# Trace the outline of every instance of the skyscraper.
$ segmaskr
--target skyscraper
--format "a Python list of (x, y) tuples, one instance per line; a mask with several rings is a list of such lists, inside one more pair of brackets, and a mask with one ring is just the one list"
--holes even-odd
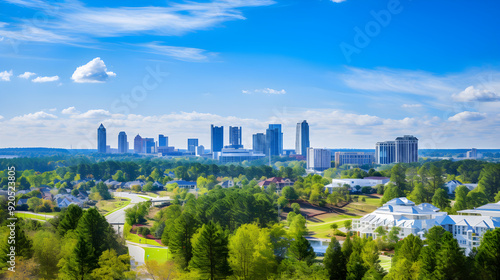
[(143, 141), (142, 137), (138, 134), (134, 139), (134, 152), (137, 153), (144, 153), (143, 146)]
[(266, 149), (265, 154), (268, 155), (270, 154), (272, 156), (279, 155), (279, 132), (278, 128), (268, 128), (266, 131)]
[(190, 152), (196, 153), (194, 152), (196, 152), (196, 148), (198, 145), (198, 139), (196, 138), (191, 138), (187, 140), (188, 150)]
[(280, 124), (269, 124), (269, 128), (272, 129), (278, 129), (278, 154), (281, 155), (283, 154), (283, 140), (282, 125)]
[(396, 149), (396, 162), (401, 163), (407, 163), (418, 162), (418, 139), (412, 135), (405, 135), (402, 137), (397, 137), (395, 141)]
[(375, 157), (377, 164), (404, 163), (418, 162), (418, 139), (411, 135), (405, 135), (402, 137), (397, 137), (395, 141), (391, 141), (381, 142), (376, 143), (376, 148)]
[(168, 137), (166, 137), (162, 134), (160, 134), (158, 138), (158, 146), (161, 147), (167, 147), (168, 145)]
[(155, 153), (155, 148), (156, 144), (154, 140), (154, 138), (143, 138), (142, 140), (143, 148), (143, 152), (148, 154), (153, 153)]
[(376, 144), (375, 159), (377, 164), (388, 164), (396, 162), (396, 149), (395, 142), (393, 141), (387, 141), (383, 142), (377, 142)]
[(118, 138), (118, 153), (127, 153), (128, 151), (128, 147), (127, 136), (125, 132), (123, 131), (119, 133)]
[(211, 151), (212, 153), (216, 152), (220, 152), (222, 150), (224, 141), (223, 132), (223, 126), (217, 127), (212, 124), (211, 127)]
[(263, 133), (258, 133), (253, 135), (253, 152), (257, 154), (258, 153), (263, 154), (267, 154), (266, 149), (266, 135)]
[(106, 153), (106, 130), (102, 123), (101, 123), (97, 131), (97, 149), (98, 153)]
[(229, 129), (229, 147), (232, 148), (242, 148), (242, 128), (240, 127), (234, 127), (230, 126)]
[(331, 166), (331, 151), (327, 149), (322, 149), (308, 148), (307, 151), (307, 169), (312, 170), (319, 171), (323, 171), (330, 168)]
[(298, 123), (297, 122), (296, 135), (296, 146), (295, 150), (297, 155), (307, 156), (307, 150), (310, 146), (309, 137), (309, 126), (306, 120), (303, 121)]

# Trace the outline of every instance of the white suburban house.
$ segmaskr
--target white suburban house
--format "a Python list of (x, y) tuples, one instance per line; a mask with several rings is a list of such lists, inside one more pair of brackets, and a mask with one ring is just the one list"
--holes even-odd
[(359, 219), (353, 221), (353, 230), (364, 236), (377, 238), (375, 231), (380, 225), (388, 231), (395, 227), (400, 227), (399, 237), (403, 238), (411, 234), (416, 235), (425, 240), (425, 233), (434, 226), (440, 226), (452, 233), (457, 240), (460, 246), (465, 249), (465, 253), (468, 254), (475, 247), (479, 246), (481, 237), (486, 231), (500, 226), (500, 203), (490, 204), (471, 210), (458, 211), (462, 215), (449, 215), (445, 212), (439, 212), (440, 209), (428, 203), (423, 203), (418, 205), (404, 197), (391, 200), (373, 212)]
[(390, 178), (384, 177), (367, 177), (363, 179), (332, 179), (332, 183), (325, 186), (326, 190), (327, 188), (330, 193), (336, 188), (343, 187), (344, 185), (348, 185), (351, 191), (352, 190), (357, 186), (361, 187), (374, 187), (380, 184), (387, 184), (390, 180)]
[(477, 188), (478, 184), (464, 184), (461, 182), (457, 180), (452, 180), (445, 183), (445, 187), (449, 188), (448, 189), (448, 194), (453, 194), (457, 188), (461, 185), (462, 185), (466, 186), (469, 190), (473, 190), (473, 189)]

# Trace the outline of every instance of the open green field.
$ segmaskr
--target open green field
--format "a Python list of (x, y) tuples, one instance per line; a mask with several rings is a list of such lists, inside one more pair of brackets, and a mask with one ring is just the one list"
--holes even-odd
[(148, 201), (150, 200), (150, 198), (145, 196), (138, 195), (138, 197), (142, 198)]
[(16, 213), (15, 216), (17, 217), (29, 219), (34, 219), (42, 221), (45, 221), (50, 219), (53, 218), (53, 215), (47, 215), (46, 219), (44, 216), (40, 216), (33, 214), (20, 213)]
[(383, 269), (388, 272), (390, 270), (392, 263), (392, 258), (387, 256), (381, 255), (379, 256), (380, 262), (380, 264)]
[(142, 247), (145, 251), (145, 261), (149, 260), (150, 261), (154, 260), (158, 262), (159, 263), (163, 263), (170, 259), (172, 259), (172, 257), (171, 253), (168, 248), (162, 248), (146, 247)]
[(96, 206), (99, 212), (104, 215), (107, 215), (130, 204), (131, 199), (127, 198), (119, 197), (115, 197), (115, 198), (107, 200), (102, 200), (97, 203)]
[(331, 227), (330, 229), (331, 224), (337, 224), (339, 229), (343, 227), (344, 227), (344, 223), (345, 221), (359, 218), (362, 216), (353, 216), (341, 215), (337, 215), (338, 218), (336, 218), (332, 217), (330, 222), (328, 222), (312, 223), (308, 222), (307, 227), (309, 232), (308, 235), (313, 237), (320, 238), (331, 238), (332, 231)]
[(164, 246), (154, 240), (144, 238), (139, 236), (139, 235), (131, 233), (129, 233), (126, 238), (126, 240), (133, 242), (142, 244), (146, 244), (158, 246)]

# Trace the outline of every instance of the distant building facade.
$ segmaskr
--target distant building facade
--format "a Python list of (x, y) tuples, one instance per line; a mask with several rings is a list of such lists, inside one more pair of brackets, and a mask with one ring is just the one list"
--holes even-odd
[(327, 149), (308, 148), (307, 151), (307, 169), (310, 170), (319, 171), (323, 171), (331, 167), (331, 151)]
[(418, 162), (418, 139), (411, 135), (405, 135), (402, 137), (397, 137), (395, 141), (396, 149), (396, 163), (407, 163)]
[(142, 141), (143, 145), (143, 149), (144, 153), (151, 154), (156, 152), (156, 145), (154, 139), (155, 138), (143, 138)]
[(307, 156), (307, 150), (310, 146), (309, 137), (309, 126), (306, 120), (303, 121), (298, 123), (297, 122), (296, 131), (296, 146), (295, 150), (297, 155)]
[(143, 146), (143, 138), (138, 134), (134, 139), (134, 153), (141, 154), (139, 153), (144, 153)]
[(218, 157), (219, 161), (221, 164), (232, 163), (236, 163), (246, 161), (251, 161), (263, 158), (265, 157), (265, 155), (256, 153), (250, 150), (242, 149), (227, 148), (223, 148)]
[(98, 153), (106, 153), (106, 130), (102, 123), (101, 123), (97, 131), (97, 149)]
[(377, 164), (387, 164), (394, 163), (396, 160), (396, 146), (394, 141), (388, 141), (384, 142), (380, 142), (376, 143), (375, 159)]
[(266, 135), (263, 133), (256, 133), (258, 134), (254, 134), (252, 138), (253, 146), (253, 152), (256, 153), (262, 154), (266, 154)]
[(125, 132), (123, 131), (119, 133), (118, 138), (118, 153), (128, 153), (128, 148), (127, 136)]
[(278, 128), (268, 128), (266, 131), (266, 149), (265, 154), (268, 155), (274, 156), (279, 155), (279, 132)]
[(282, 125), (280, 124), (269, 124), (269, 129), (277, 129), (278, 131), (278, 153), (279, 155), (283, 155), (283, 140)]
[(223, 130), (223, 126), (218, 127), (213, 125), (211, 125), (211, 151), (212, 153), (216, 152), (220, 152), (223, 148), (224, 138)]
[(167, 137), (162, 134), (160, 134), (158, 138), (158, 147), (167, 147), (168, 145), (168, 137)]
[(375, 161), (375, 154), (373, 153), (359, 152), (335, 152), (335, 165), (338, 167), (346, 164), (357, 165), (361, 166), (362, 165), (370, 165), (374, 163)]
[(240, 127), (234, 127), (230, 126), (229, 129), (229, 148), (234, 148), (238, 149), (239, 148), (243, 148), (242, 141), (242, 128)]
[(188, 150), (190, 152), (195, 153), (196, 151), (196, 147), (198, 147), (198, 139), (196, 138), (190, 138), (187, 140)]

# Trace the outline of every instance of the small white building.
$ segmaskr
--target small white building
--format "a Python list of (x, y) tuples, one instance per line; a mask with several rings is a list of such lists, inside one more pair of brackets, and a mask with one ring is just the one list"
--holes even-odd
[(462, 185), (466, 186), (470, 191), (475, 189), (476, 187), (477, 189), (478, 184), (464, 184), (461, 182), (457, 180), (452, 180), (446, 183), (445, 182), (445, 187), (449, 188), (448, 189), (448, 194), (452, 194), (455, 192), (456, 188)]
[(356, 186), (363, 187), (373, 187), (380, 184), (384, 184), (389, 183), (390, 179), (386, 177), (367, 177), (363, 179), (333, 179), (331, 184), (326, 185), (325, 188), (331, 193), (336, 188), (342, 187), (345, 185), (349, 185), (349, 189), (353, 191)]

